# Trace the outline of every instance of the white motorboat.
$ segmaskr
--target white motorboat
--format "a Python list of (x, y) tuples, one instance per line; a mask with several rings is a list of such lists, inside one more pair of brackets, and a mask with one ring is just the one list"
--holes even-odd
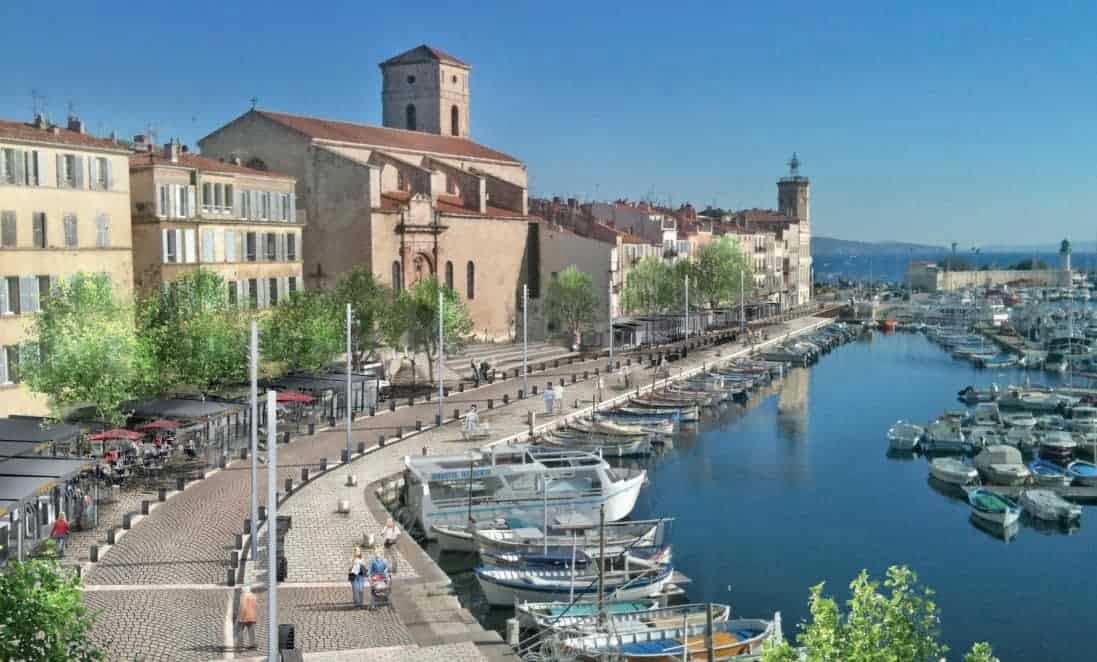
[(1003, 409), (1014, 409), (1045, 413), (1050, 413), (1074, 406), (1079, 402), (1078, 398), (1043, 389), (1037, 389), (1017, 387), (1009, 387), (1004, 395), (1000, 396), (999, 403)]
[(1030, 489), (1022, 492), (1019, 499), (1019, 503), (1025, 511), (1034, 517), (1045, 520), (1070, 522), (1079, 519), (1082, 513), (1082, 507), (1065, 500), (1052, 491), (1044, 489)]
[(916, 449), (924, 435), (925, 431), (923, 427), (903, 421), (899, 421), (889, 429), (887, 435), (889, 446), (892, 450), (909, 451)]
[(997, 426), (1003, 422), (999, 407), (996, 402), (982, 402), (977, 404), (973, 412), (973, 421), (977, 425)]
[[(630, 662), (642, 662), (646, 660), (664, 662), (684, 659), (697, 660), (706, 659), (706, 624), (693, 625), (681, 623), (675, 626), (622, 633), (588, 634), (564, 639), (561, 643), (565, 653), (583, 660), (626, 660)], [(711, 634), (714, 655), (712, 659), (718, 662), (759, 659), (768, 641), (778, 641), (781, 637), (780, 613), (776, 613), (772, 620), (758, 619), (733, 619), (713, 626)]]
[(462, 455), (434, 456), (410, 456), (405, 458), (405, 503), (413, 513), (428, 538), (437, 537), (435, 525), (460, 528), (472, 521), (487, 521), (502, 517), (513, 517), (542, 522), (565, 516), (588, 522), (597, 522), (603, 505), (606, 522), (615, 522), (628, 516), (634, 507), (646, 476), (644, 471), (631, 471), (612, 467), (597, 455), (578, 451), (555, 450), (516, 446), (506, 446)]
[(1008, 427), (1015, 428), (1020, 428), (1030, 430), (1036, 428), (1037, 420), (1028, 412), (1018, 412), (1002, 415), (1002, 420)]
[(432, 536), (437, 542), (441, 551), (445, 552), (466, 553), (475, 553), (477, 549), (476, 543), (471, 531), (465, 526), (454, 526), (437, 523), (432, 526)]
[(1072, 431), (1083, 434), (1090, 434), (1097, 433), (1097, 407), (1089, 406), (1076, 406), (1071, 411), (1071, 417), (1070, 422)]
[(959, 421), (949, 418), (941, 418), (930, 424), (926, 430), (925, 441), (928, 450), (942, 452), (959, 452), (964, 450), (967, 440)]
[(929, 463), (930, 474), (936, 479), (945, 483), (957, 485), (966, 485), (978, 480), (978, 473), (975, 468), (953, 458), (936, 458)]
[(976, 468), (991, 484), (1012, 486), (1026, 483), (1031, 475), (1029, 468), (1024, 465), (1022, 454), (1018, 449), (1005, 445), (992, 445), (987, 447), (976, 456), (973, 463)]

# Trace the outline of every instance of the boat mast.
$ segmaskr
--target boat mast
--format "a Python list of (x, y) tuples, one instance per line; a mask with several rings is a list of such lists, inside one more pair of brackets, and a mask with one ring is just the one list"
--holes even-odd
[(599, 571), (599, 613), (604, 614), (605, 604), (604, 582), (605, 564), (605, 506), (604, 501), (600, 506), (599, 527), (600, 531), (599, 536), (599, 557), (598, 561)]

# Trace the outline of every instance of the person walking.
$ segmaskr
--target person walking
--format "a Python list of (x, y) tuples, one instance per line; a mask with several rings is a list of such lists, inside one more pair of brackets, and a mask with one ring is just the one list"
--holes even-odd
[(621, 369), (621, 375), (623, 382), (625, 391), (632, 387), (630, 381), (631, 374), (631, 370), (630, 366), (626, 365)]
[(565, 409), (564, 396), (564, 388), (562, 384), (558, 384), (553, 386), (554, 397), (559, 413), (563, 414)]
[(603, 398), (604, 384), (604, 378), (600, 375), (597, 379), (597, 400), (600, 404)]
[(258, 601), (250, 586), (245, 585), (239, 600), (236, 627), (234, 638), (236, 649), (242, 648), (244, 630), (246, 630), (249, 637), (249, 648), (257, 649), (255, 630), (258, 614)]
[(362, 608), (364, 605), (363, 595), (367, 573), (362, 554), (361, 548), (356, 546), (352, 560), (352, 564), (348, 573), (348, 578), (351, 584), (353, 605), (357, 608)]
[(394, 522), (393, 518), (389, 517), (381, 531), (381, 535), (384, 547), (386, 557), (390, 562), (393, 572), (396, 572), (397, 562), (397, 556), (395, 552), (395, 546), (399, 537), (401, 532)]
[(370, 608), (376, 607), (375, 593), (375, 589), (387, 588), (391, 586), (391, 569), (389, 564), (384, 558), (381, 547), (377, 546), (374, 550), (374, 553), (368, 564), (367, 573), (369, 577), (370, 585)]
[(70, 532), (70, 526), (67, 520), (65, 512), (59, 512), (58, 517), (52, 525), (50, 533), (50, 537), (55, 541), (58, 557), (63, 557), (64, 553), (65, 545), (68, 536)]
[(543, 398), (545, 409), (545, 415), (552, 415), (554, 408), (554, 389), (550, 387), (545, 389), (543, 393)]
[(465, 415), (463, 425), (463, 431), (466, 438), (473, 438), (480, 432), (480, 422), (476, 405), (472, 404)]
[(478, 368), (474, 359), (470, 359), (470, 363), (472, 372), (472, 375), (475, 387), (479, 387), (481, 380), (480, 376), (480, 372)]

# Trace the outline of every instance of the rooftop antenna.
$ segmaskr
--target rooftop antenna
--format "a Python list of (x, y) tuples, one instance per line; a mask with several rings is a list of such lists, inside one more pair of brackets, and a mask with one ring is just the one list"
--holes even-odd
[(148, 122), (146, 125), (146, 132), (148, 144), (153, 145), (158, 144), (157, 140), (158, 136), (158, 131), (156, 127), (156, 124), (152, 122)]
[(36, 116), (43, 111), (44, 102), (44, 98), (36, 87), (30, 90), (30, 94), (32, 101), (32, 117)]
[(250, 98), (250, 104), (251, 110), (255, 110), (258, 102), (259, 101), (258, 97), (254, 96)]
[(67, 117), (74, 117), (76, 114), (76, 106), (74, 101), (70, 99), (67, 103)]

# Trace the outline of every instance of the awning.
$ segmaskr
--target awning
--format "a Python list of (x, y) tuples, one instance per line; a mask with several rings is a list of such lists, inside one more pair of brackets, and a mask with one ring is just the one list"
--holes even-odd
[(278, 393), (275, 400), (280, 403), (311, 403), (316, 399), (312, 396), (298, 391), (287, 390)]
[(64, 481), (80, 473), (91, 466), (92, 462), (86, 459), (60, 458), (40, 458), (12, 458), (0, 461), (0, 481), (4, 481), (9, 477), (51, 478), (60, 481)]
[(179, 427), (179, 423), (175, 421), (166, 419), (159, 419), (140, 425), (135, 428), (139, 431), (166, 430), (172, 430)]
[(13, 416), (5, 418), (0, 418), (0, 441), (45, 442), (64, 442), (73, 440), (79, 435), (80, 430), (77, 426), (60, 423), (47, 424), (45, 420), (39, 417), (17, 416)]
[(8, 457), (27, 456), (39, 455), (39, 451), (48, 451), (53, 442), (2, 441), (0, 441), (0, 458)]
[(93, 441), (116, 440), (121, 439), (134, 441), (142, 439), (144, 435), (142, 433), (130, 430), (120, 429), (110, 429), (87, 437), (88, 440)]

